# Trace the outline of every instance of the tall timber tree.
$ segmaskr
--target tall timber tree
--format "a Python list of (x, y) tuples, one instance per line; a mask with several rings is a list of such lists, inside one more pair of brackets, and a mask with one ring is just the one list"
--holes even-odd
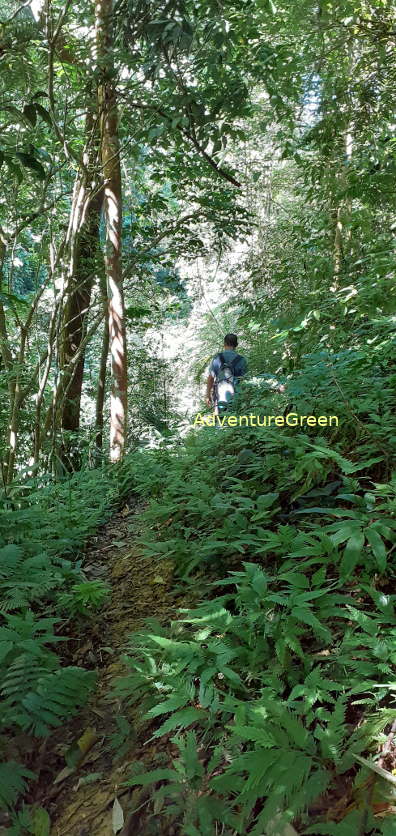
[(98, 96), (100, 128), (100, 144), (104, 183), (104, 207), (106, 227), (106, 239), (105, 262), (108, 298), (109, 337), (112, 369), (112, 384), (110, 418), (110, 458), (115, 462), (121, 458), (125, 449), (127, 416), (127, 383), (128, 379), (125, 325), (125, 312), (122, 269), (122, 192), (117, 100), (115, 81), (113, 34), (113, 0), (98, 0), (95, 4), (97, 59), (99, 79)]
[(83, 157), (83, 168), (77, 174), (66, 242), (68, 246), (68, 267), (67, 288), (63, 305), (59, 354), (60, 367), (62, 375), (62, 385), (59, 393), (60, 423), (61, 429), (67, 432), (75, 432), (79, 430), (85, 356), (84, 338), (87, 332), (92, 290), (96, 275), (101, 271), (99, 238), (100, 220), (103, 202), (103, 179), (99, 164), (99, 121), (96, 115), (96, 89), (95, 96), (87, 95), (88, 108), (84, 126), (85, 146)]

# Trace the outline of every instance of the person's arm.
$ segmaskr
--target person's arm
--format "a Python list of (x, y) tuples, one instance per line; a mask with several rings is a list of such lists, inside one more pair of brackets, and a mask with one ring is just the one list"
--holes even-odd
[(212, 400), (212, 395), (214, 383), (214, 378), (211, 372), (210, 372), (207, 379), (206, 396), (205, 400), (208, 407), (212, 406), (213, 401)]
[(209, 407), (213, 406), (214, 386), (217, 370), (218, 359), (217, 355), (213, 359), (210, 365), (209, 370), (209, 374), (207, 379), (205, 399), (207, 406)]

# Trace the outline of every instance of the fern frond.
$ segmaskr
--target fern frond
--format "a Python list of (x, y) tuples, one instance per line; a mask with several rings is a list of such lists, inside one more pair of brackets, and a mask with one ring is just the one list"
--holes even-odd
[(41, 660), (25, 655), (15, 660), (5, 675), (1, 690), (4, 697), (2, 723), (6, 726), (16, 725), (36, 736), (46, 736), (51, 728), (59, 726), (65, 717), (72, 716), (85, 701), (95, 682), (95, 673), (72, 667), (51, 671), (44, 667)]
[(337, 765), (341, 758), (341, 746), (348, 732), (345, 722), (346, 703), (347, 699), (345, 695), (338, 697), (327, 723), (325, 727), (317, 726), (315, 730), (315, 736), (320, 742), (322, 754), (325, 759), (330, 759)]
[(21, 700), (21, 707), (25, 714), (19, 723), (23, 729), (37, 736), (46, 736), (53, 727), (60, 726), (65, 718), (72, 716), (76, 713), (79, 707), (85, 703), (96, 681), (96, 672), (88, 671), (75, 667), (68, 667), (44, 676), (39, 679), (35, 693), (29, 694)]
[(17, 800), (19, 795), (25, 791), (26, 787), (26, 779), (30, 779), (35, 777), (34, 773), (27, 769), (19, 763), (12, 761), (0, 764), (0, 809), (12, 808)]

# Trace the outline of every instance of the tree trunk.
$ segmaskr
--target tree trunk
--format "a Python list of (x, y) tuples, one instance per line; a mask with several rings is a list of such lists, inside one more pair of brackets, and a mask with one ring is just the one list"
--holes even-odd
[(20, 419), (21, 398), (20, 391), (20, 385), (18, 379), (16, 386), (12, 404), (11, 405), (11, 410), (9, 428), (9, 449), (8, 458), (6, 466), (6, 482), (9, 486), (13, 479), (16, 459), (18, 434)]
[[(341, 150), (342, 156), (337, 179), (340, 193), (338, 200), (338, 205), (334, 212), (335, 229), (334, 232), (334, 275), (333, 290), (339, 289), (345, 262), (345, 258), (350, 247), (350, 242), (351, 236), (347, 226), (350, 222), (351, 210), (351, 200), (344, 195), (348, 184), (348, 169), (352, 158), (354, 141), (352, 125), (350, 121), (346, 126), (345, 130), (342, 136), (342, 141)], [(349, 45), (346, 60), (346, 77), (351, 83), (353, 78), (354, 62), (353, 48)]]
[(61, 416), (61, 429), (72, 431), (78, 431), (80, 424), (80, 407), (85, 357), (84, 352), (72, 371), (69, 364), (79, 349), (85, 334), (95, 270), (95, 257), (98, 251), (98, 243), (100, 220), (100, 214), (103, 200), (102, 193), (98, 193), (90, 202), (87, 210), (85, 223), (76, 245), (76, 264), (75, 273), (71, 278), (69, 291), (63, 314), (63, 325), (61, 357), (61, 367), (63, 371), (63, 385), (64, 389), (68, 388), (68, 393), (64, 400)]
[(74, 370), (84, 355), (87, 346), (92, 338), (95, 334), (103, 319), (103, 312), (100, 312), (98, 316), (94, 318), (90, 326), (86, 331), (78, 349), (70, 361), (68, 372), (69, 378), (69, 384), (65, 386), (62, 379), (59, 379), (54, 388), (52, 402), (51, 406), (48, 408), (44, 422), (43, 431), (48, 438), (52, 434), (52, 446), (54, 453), (59, 457), (59, 453), (57, 447), (56, 435), (58, 427), (57, 416), (61, 413), (64, 401), (68, 395), (69, 389), (73, 381), (73, 376)]
[(337, 290), (339, 286), (340, 272), (341, 274), (343, 255), (343, 238), (342, 207), (340, 203), (334, 214), (335, 227), (334, 236), (334, 289)]
[[(99, 131), (95, 109), (96, 99), (92, 101), (92, 91), (87, 89), (88, 110), (85, 122), (85, 147), (83, 158), (84, 167), (77, 173), (66, 241), (66, 260), (63, 279), (64, 297), (59, 344), (59, 386), (56, 393), (56, 401), (54, 405), (55, 429), (60, 425), (61, 430), (78, 432), (80, 424), (80, 409), (85, 358), (85, 351), (80, 350), (86, 332), (92, 288), (97, 269), (96, 258), (99, 248), (99, 237), (100, 217), (103, 201), (102, 179), (98, 172)], [(62, 441), (60, 455), (66, 466), (79, 467), (78, 455), (74, 464), (70, 459), (69, 440), (66, 436)], [(79, 357), (77, 364), (73, 361), (78, 353)]]
[[(340, 196), (338, 206), (333, 212), (334, 224), (334, 266), (333, 277), (334, 275), (333, 289), (338, 290), (340, 286), (340, 281), (346, 255), (350, 246), (351, 237), (350, 230), (346, 228), (350, 220), (351, 210), (351, 201), (343, 195)], [(338, 186), (341, 192), (345, 191), (347, 184), (347, 170), (346, 166), (350, 163), (353, 150), (353, 137), (349, 126), (343, 138), (344, 158), (343, 166), (338, 178)]]
[[(4, 487), (12, 482), (15, 461), (18, 423), (19, 409), (19, 385), (17, 379), (18, 375), (15, 369), (14, 360), (10, 345), (8, 336), (6, 318), (3, 305), (0, 301), (0, 350), (4, 366), (7, 376), (7, 381), (9, 396), (9, 414), (7, 448), (7, 453), (2, 462), (2, 475)], [(3, 269), (6, 251), (5, 243), (1, 239), (0, 244), (0, 290), (2, 289)]]
[[(104, 322), (104, 326), (102, 340), (102, 346), (100, 363), (96, 399), (96, 414), (95, 418), (96, 438), (96, 446), (98, 451), (102, 451), (103, 445), (103, 432), (104, 420), (103, 413), (105, 396), (106, 384), (107, 361), (109, 350), (109, 322), (106, 314)], [(103, 302), (107, 313), (107, 305), (106, 282), (104, 281), (101, 285)]]
[(114, 462), (121, 460), (125, 448), (127, 413), (127, 361), (121, 253), (122, 211), (120, 154), (118, 130), (117, 100), (114, 76), (112, 17), (112, 0), (97, 0), (95, 5), (96, 27), (97, 62), (101, 77), (98, 90), (98, 94), (101, 129), (101, 155), (104, 180), (104, 209), (106, 225), (106, 238), (105, 265), (107, 286), (109, 330), (112, 376), (110, 431), (110, 459)]

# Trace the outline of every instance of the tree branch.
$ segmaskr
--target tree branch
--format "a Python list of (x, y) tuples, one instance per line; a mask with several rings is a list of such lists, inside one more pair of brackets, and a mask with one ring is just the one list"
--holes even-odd
[[(195, 136), (195, 132), (191, 132), (187, 129), (179, 125), (178, 124), (177, 130), (187, 139), (191, 142), (198, 152), (216, 172), (221, 177), (226, 180), (234, 186), (239, 189), (243, 186), (241, 183), (214, 160), (205, 150), (201, 145)], [(156, 106), (152, 106), (137, 102), (130, 102), (131, 106), (137, 109), (145, 110), (149, 110), (156, 113), (166, 119), (169, 119), (168, 114)]]

